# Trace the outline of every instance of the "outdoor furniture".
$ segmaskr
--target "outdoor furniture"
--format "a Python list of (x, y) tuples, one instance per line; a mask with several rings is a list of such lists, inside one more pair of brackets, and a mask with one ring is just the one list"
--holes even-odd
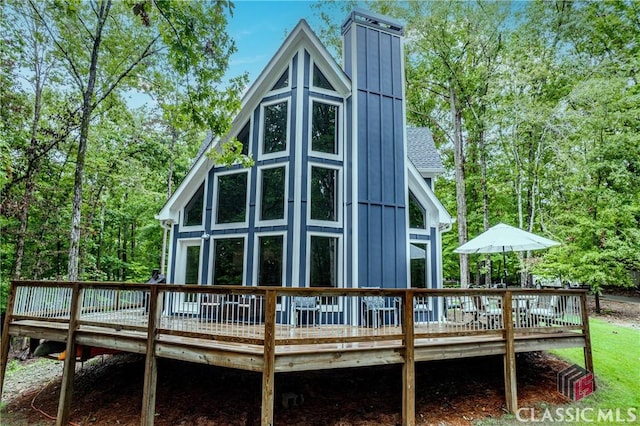
[(385, 324), (385, 318), (388, 313), (393, 319), (393, 325), (398, 326), (399, 308), (399, 303), (397, 298), (386, 298), (382, 296), (364, 296), (362, 299), (363, 324), (368, 327), (377, 328)]
[[(298, 326), (303, 324), (309, 326), (312, 322), (314, 326), (317, 325), (316, 317), (320, 310), (317, 297), (309, 296), (311, 297), (295, 296), (293, 299), (294, 326)], [(306, 322), (302, 323), (302, 315), (305, 314)]]
[(560, 297), (557, 295), (552, 295), (550, 296), (539, 296), (535, 307), (529, 309), (528, 315), (531, 320), (532, 325), (537, 326), (543, 323), (547, 325), (551, 325), (556, 320), (562, 317), (563, 313), (559, 307)]
[(482, 309), (480, 313), (486, 324), (488, 328), (493, 329), (502, 328), (503, 323), (502, 322), (502, 299), (498, 297), (481, 296)]

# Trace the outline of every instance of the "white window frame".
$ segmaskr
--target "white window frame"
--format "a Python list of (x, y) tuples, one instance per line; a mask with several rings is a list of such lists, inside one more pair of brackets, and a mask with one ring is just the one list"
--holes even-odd
[[(415, 191), (410, 187), (408, 187), (407, 194), (406, 213), (406, 217), (407, 229), (409, 229), (411, 233), (416, 234), (427, 235), (431, 236), (430, 229), (432, 226), (432, 214), (427, 206), (429, 205), (428, 201), (425, 196), (424, 198), (421, 196), (420, 191)], [(413, 195), (415, 199), (424, 210), (424, 229), (418, 228), (411, 228), (410, 225), (409, 208), (409, 204), (410, 194), (414, 194)]]
[[(249, 221), (249, 200), (251, 180), (251, 169), (234, 169), (215, 173), (212, 207), (212, 221), (211, 228), (217, 230), (226, 229), (247, 228)], [(223, 223), (217, 223), (218, 217), (218, 211), (219, 207), (218, 203), (219, 195), (219, 181), (220, 177), (236, 174), (239, 174), (244, 172), (247, 176), (247, 184), (245, 202), (245, 219), (243, 222)]]
[[(262, 103), (260, 106), (260, 116), (259, 139), (258, 138), (259, 145), (258, 149), (259, 155), (259, 160), (266, 160), (270, 159), (288, 157), (290, 151), (291, 131), (290, 127), (291, 121), (291, 100), (289, 96), (288, 98), (277, 99), (267, 102)], [(286, 145), (285, 150), (273, 153), (263, 153), (264, 145), (264, 129), (265, 109), (270, 106), (275, 105), (280, 103), (286, 103), (287, 105), (286, 141)]]
[[(309, 125), (307, 130), (308, 150), (308, 155), (311, 157), (342, 161), (343, 157), (343, 136), (344, 130), (343, 107), (343, 103), (310, 96), (309, 101)], [(337, 154), (332, 154), (313, 150), (312, 145), (313, 112), (313, 103), (320, 103), (335, 106), (338, 108), (338, 124), (337, 122), (338, 130), (336, 135), (337, 139), (336, 142)]]
[[(408, 271), (409, 275), (408, 280), (408, 289), (414, 288), (411, 285), (411, 258), (410, 254), (411, 244), (423, 244), (426, 246), (425, 250), (426, 260), (425, 273), (426, 277), (426, 285), (425, 289), (432, 289), (433, 283), (431, 277), (431, 252), (430, 248), (431, 242), (430, 240), (417, 239), (413, 238), (414, 239), (409, 238), (409, 244), (407, 247), (407, 251), (409, 259), (409, 265)], [(427, 306), (430, 311), (433, 311), (433, 297), (427, 297), (428, 304)]]
[[(256, 193), (256, 227), (287, 225), (288, 213), (289, 181), (289, 162), (285, 163), (283, 162), (260, 166), (257, 168)], [(274, 169), (276, 168), (284, 168), (284, 214), (282, 219), (264, 220), (261, 219), (262, 207), (262, 199), (263, 187), (262, 182), (264, 170)]]
[[(199, 237), (194, 238), (184, 238), (178, 239), (177, 244), (175, 280), (175, 284), (186, 285), (186, 258), (188, 250), (188, 247), (197, 246), (200, 248), (198, 270), (198, 280), (199, 282), (202, 276), (204, 245), (203, 240)], [(195, 314), (199, 312), (199, 304), (200, 296), (198, 295), (196, 302), (184, 302), (184, 293), (181, 293), (181, 297), (175, 297), (176, 295), (172, 298), (172, 311), (184, 313)]]
[[(306, 215), (308, 225), (315, 226), (319, 226), (335, 228), (343, 228), (343, 202), (344, 192), (343, 171), (342, 166), (338, 166), (330, 164), (315, 162), (308, 162), (307, 185), (307, 210)], [(312, 203), (311, 188), (311, 184), (312, 168), (314, 167), (335, 170), (337, 173), (337, 200), (335, 201), (336, 205), (337, 215), (336, 221), (326, 221), (314, 219), (311, 219), (311, 207)]]
[(286, 271), (287, 263), (286, 265), (287, 255), (287, 231), (274, 231), (272, 232), (256, 232), (255, 235), (253, 263), (253, 275), (252, 286), (259, 287), (259, 254), (260, 246), (259, 239), (263, 237), (278, 236), (283, 236), (283, 250), (281, 287), (286, 287)]
[[(306, 245), (307, 249), (306, 252), (306, 287), (311, 288), (311, 237), (324, 237), (335, 238), (338, 240), (336, 245), (337, 253), (336, 255), (338, 263), (337, 268), (337, 280), (336, 287), (330, 287), (333, 288), (339, 289), (344, 287), (343, 273), (344, 269), (343, 248), (343, 237), (342, 233), (332, 233), (313, 231), (307, 232)], [(344, 301), (342, 297), (337, 297), (338, 304), (321, 304), (321, 312), (341, 312), (344, 307)], [(313, 288), (321, 289), (324, 287), (314, 287)]]
[[(338, 93), (335, 89), (336, 85), (327, 75), (327, 73), (323, 70), (321, 66), (317, 65), (316, 61), (312, 60), (310, 64), (309, 75), (309, 85), (312, 92), (334, 96)], [(313, 76), (314, 70), (314, 66), (317, 66), (320, 71), (322, 72), (325, 77), (334, 88), (334, 91), (327, 89), (318, 87), (313, 84), (314, 79)]]
[[(288, 82), (287, 86), (284, 87), (279, 89), (270, 90), (268, 93), (270, 96), (288, 92), (289, 91), (291, 90), (292, 76), (292, 67), (290, 63), (287, 63), (285, 67), (288, 73)], [(279, 79), (282, 74), (284, 73), (285, 69), (281, 69), (277, 74)], [(273, 85), (275, 85), (275, 82), (273, 82)]]
[(210, 270), (209, 273), (209, 285), (214, 285), (216, 243), (218, 240), (235, 239), (242, 238), (244, 241), (243, 258), (242, 287), (247, 285), (248, 246), (247, 244), (248, 238), (247, 234), (233, 233), (231, 234), (219, 234), (211, 236), (211, 241), (209, 259)]
[[(187, 232), (204, 230), (206, 218), (207, 208), (207, 198), (208, 178), (205, 178), (201, 185), (203, 185), (203, 208), (201, 221), (200, 225), (191, 225), (189, 226), (185, 225), (186, 212), (185, 211), (187, 206), (195, 194), (195, 192), (191, 193), (191, 195), (186, 201), (180, 210), (179, 232)], [(199, 189), (200, 184), (195, 187)]]

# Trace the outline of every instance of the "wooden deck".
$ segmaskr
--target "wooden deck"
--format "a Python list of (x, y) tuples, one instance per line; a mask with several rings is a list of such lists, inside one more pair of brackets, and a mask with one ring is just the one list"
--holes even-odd
[[(15, 282), (12, 286), (2, 338), (2, 385), (7, 361), (10, 336), (27, 336), (67, 343), (67, 353), (75, 353), (75, 345), (100, 347), (147, 355), (141, 425), (153, 425), (155, 407), (156, 359), (162, 357), (263, 373), (262, 424), (273, 424), (274, 374), (285, 372), (396, 364), (403, 364), (403, 424), (415, 424), (415, 362), (502, 354), (505, 365), (505, 395), (508, 411), (517, 411), (517, 395), (515, 371), (515, 353), (570, 347), (584, 347), (586, 369), (593, 371), (586, 306), (586, 292), (573, 290), (428, 290), (302, 289), (259, 287), (227, 287), (125, 284), (117, 283), (67, 283)], [(66, 425), (71, 399), (75, 358), (66, 357), (57, 423)], [(303, 315), (295, 310), (298, 296), (315, 298), (317, 305)], [(372, 297), (380, 301), (375, 312), (363, 302)]]

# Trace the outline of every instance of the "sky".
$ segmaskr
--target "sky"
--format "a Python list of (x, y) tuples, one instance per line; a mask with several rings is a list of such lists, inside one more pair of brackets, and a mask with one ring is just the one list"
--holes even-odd
[[(228, 76), (234, 76), (239, 75), (246, 71), (249, 75), (249, 85), (254, 82), (281, 45), (286, 37), (302, 18), (317, 32), (320, 23), (317, 13), (311, 6), (316, 2), (307, 0), (275, 1), (268, 0), (258, 1), (234, 0), (234, 11), (228, 22), (228, 32), (236, 43), (237, 51), (231, 58)], [(341, 20), (347, 16), (335, 18)]]

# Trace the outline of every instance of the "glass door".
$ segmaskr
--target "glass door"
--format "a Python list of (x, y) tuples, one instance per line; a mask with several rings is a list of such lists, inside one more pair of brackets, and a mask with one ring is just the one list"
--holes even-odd
[[(190, 240), (179, 242), (179, 252), (176, 279), (176, 283), (181, 284), (199, 284), (201, 273), (201, 242), (199, 238), (196, 240)], [(174, 299), (173, 308), (174, 312), (193, 314), (198, 314), (199, 309), (198, 298), (197, 294), (179, 292)]]

